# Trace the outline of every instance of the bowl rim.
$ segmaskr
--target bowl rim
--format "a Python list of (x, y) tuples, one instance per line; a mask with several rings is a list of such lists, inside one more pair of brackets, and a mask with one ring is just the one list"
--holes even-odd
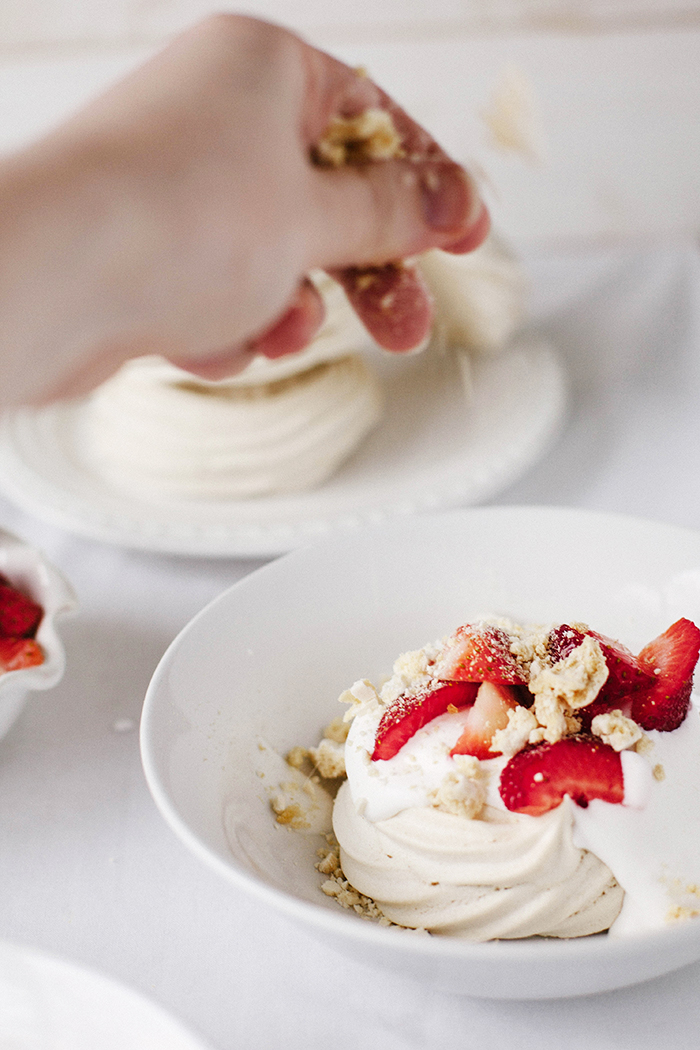
[[(161, 781), (151, 733), (154, 707), (163, 679), (168, 675), (171, 662), (183, 638), (233, 592), (248, 588), (262, 575), (277, 572), (279, 564), (303, 558), (311, 550), (341, 546), (348, 536), (383, 532), (396, 527), (396, 522), (384, 522), (355, 529), (351, 533), (337, 534), (296, 549), (256, 569), (226, 589), (206, 605), (181, 629), (164, 653), (150, 681), (143, 704), (139, 735), (142, 764), (146, 782), (162, 817), (179, 839), (204, 863), (240, 889), (273, 907), (294, 921), (324, 934), (333, 934), (375, 947), (389, 947), (405, 956), (425, 956), (474, 962), (499, 960), (519, 964), (536, 963), (546, 950), (548, 963), (571, 958), (592, 959), (604, 952), (606, 959), (622, 959), (642, 948), (661, 951), (673, 945), (697, 944), (700, 939), (700, 921), (674, 924), (660, 929), (609, 938), (605, 932), (577, 938), (538, 937), (479, 941), (456, 937), (425, 936), (419, 931), (379, 925), (370, 921), (360, 921), (339, 906), (336, 911), (289, 894), (237, 866), (233, 858), (228, 862), (206, 844), (178, 813)], [(603, 525), (607, 522), (649, 528), (697, 542), (700, 551), (700, 531), (624, 513), (542, 505), (508, 505), (455, 509), (419, 516), (424, 520), (471, 518), (514, 519), (519, 515), (545, 516), (563, 523), (573, 518)], [(675, 964), (664, 969), (660, 974), (676, 968)], [(609, 987), (622, 987), (621, 981)], [(636, 977), (628, 983), (640, 983)]]

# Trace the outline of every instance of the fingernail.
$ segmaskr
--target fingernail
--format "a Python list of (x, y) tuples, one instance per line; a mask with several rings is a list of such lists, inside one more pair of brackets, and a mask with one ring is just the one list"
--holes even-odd
[(442, 250), (454, 254), (464, 254), (470, 252), (480, 245), (488, 236), (491, 225), (490, 217), (486, 208), (482, 203), (480, 214), (471, 228), (466, 234), (462, 234), (457, 240), (441, 246)]
[(426, 221), (431, 228), (440, 231), (467, 231), (480, 216), (483, 206), (473, 182), (462, 168), (453, 164), (433, 164), (424, 167), (420, 177), (420, 188), (423, 211)]

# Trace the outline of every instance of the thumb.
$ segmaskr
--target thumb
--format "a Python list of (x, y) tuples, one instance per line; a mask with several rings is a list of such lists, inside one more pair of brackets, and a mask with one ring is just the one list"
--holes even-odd
[(422, 252), (434, 247), (466, 251), (477, 247), (488, 233), (489, 218), (473, 180), (461, 166), (447, 159), (389, 160), (336, 169), (315, 168), (311, 170), (313, 211), (310, 224), (309, 265), (327, 268), (378, 265)]

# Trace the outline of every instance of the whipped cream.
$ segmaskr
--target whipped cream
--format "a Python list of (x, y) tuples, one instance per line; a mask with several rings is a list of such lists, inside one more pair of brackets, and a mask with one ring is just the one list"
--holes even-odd
[(592, 852), (608, 865), (625, 891), (624, 906), (610, 932), (610, 936), (623, 936), (659, 928), (669, 922), (700, 916), (700, 713), (697, 703), (693, 701), (685, 721), (673, 732), (649, 731), (647, 735), (652, 745), (645, 756), (622, 752), (626, 796), (634, 774), (625, 763), (625, 759), (643, 759), (654, 772), (653, 782), (640, 785), (640, 805), (617, 805), (593, 799), (586, 809), (575, 806), (574, 842)]
[[(344, 874), (355, 888), (373, 900), (388, 919), (403, 925), (480, 940), (538, 935), (576, 937), (609, 929), (611, 937), (632, 935), (700, 914), (700, 713), (695, 702), (678, 730), (629, 736), (625, 718), (602, 718), (605, 729), (636, 749), (620, 750), (625, 793), (622, 804), (593, 799), (585, 809), (566, 796), (559, 806), (539, 816), (507, 811), (499, 793), (499, 778), (509, 756), (503, 755), (481, 761), (449, 753), (462, 733), (469, 710), (448, 711), (419, 729), (391, 759), (371, 761), (381, 716), (396, 695), (425, 688), (441, 656), (438, 643), (399, 657), (392, 676), (378, 694), (368, 681), (358, 682), (340, 698), (355, 701), (344, 757), (348, 778), (336, 799), (332, 818)], [(467, 800), (472, 809), (445, 805), (445, 798)], [(542, 672), (535, 656), (533, 680)], [(539, 628), (530, 636), (536, 642), (542, 633)]]

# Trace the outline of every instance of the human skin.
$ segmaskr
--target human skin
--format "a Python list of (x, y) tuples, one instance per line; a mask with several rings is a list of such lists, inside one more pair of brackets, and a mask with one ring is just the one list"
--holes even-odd
[[(196, 373), (215, 379), (242, 369), (256, 351), (274, 356), (305, 346), (322, 320), (320, 299), (304, 275), (314, 268), (325, 269), (345, 283), (360, 269), (378, 267), (437, 246), (459, 252), (477, 247), (488, 231), (489, 218), (469, 176), (370, 80), (279, 27), (238, 15), (214, 15), (173, 40), (167, 47), (48, 136), (0, 163), (0, 310), (1, 314), (0, 405), (42, 401), (85, 392), (107, 377), (130, 355), (159, 352)], [(311, 153), (334, 115), (353, 116), (373, 106), (389, 110), (401, 135), (406, 157), (334, 169), (314, 165)], [(388, 344), (360, 293), (352, 304), (381, 343)], [(416, 285), (416, 312), (426, 306)]]

